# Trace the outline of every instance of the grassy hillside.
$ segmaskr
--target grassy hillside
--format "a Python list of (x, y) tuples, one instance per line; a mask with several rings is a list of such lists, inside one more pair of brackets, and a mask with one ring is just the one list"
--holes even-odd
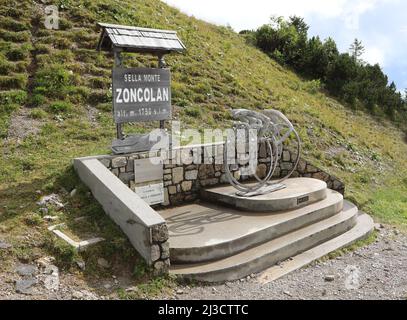
[[(51, 252), (70, 260), (75, 255), (62, 248), (47, 236), (36, 202), (41, 193), (58, 192), (65, 198), (67, 204), (59, 219), (69, 221), (80, 215), (93, 215), (95, 228), (108, 240), (99, 254), (116, 253), (118, 259), (137, 259), (129, 253), (129, 245), (79, 183), (71, 167), (71, 158), (88, 155), (106, 153), (115, 133), (111, 112), (110, 78), (113, 61), (109, 54), (95, 52), (98, 37), (97, 22), (106, 22), (176, 30), (188, 49), (186, 53), (167, 56), (167, 62), (172, 72), (173, 103), (175, 107), (175, 118), (182, 120), (185, 126), (200, 127), (204, 123), (209, 127), (228, 127), (230, 108), (275, 108), (285, 113), (298, 128), (304, 145), (304, 157), (341, 178), (346, 184), (346, 196), (381, 221), (407, 226), (407, 151), (406, 136), (388, 122), (347, 108), (321, 91), (315, 82), (307, 82), (282, 67), (258, 50), (246, 44), (243, 38), (228, 28), (215, 26), (185, 15), (157, 0), (132, 1), (128, 0), (71, 0), (49, 1), (60, 6), (60, 30), (47, 30), (44, 26), (44, 6), (41, 1), (15, 0), (0, 0), (0, 132), (2, 147), (0, 162), (0, 237), (7, 239), (16, 246), (9, 258), (34, 259), (34, 250)], [(124, 62), (128, 66), (156, 66), (156, 59), (147, 56), (127, 55)], [(133, 126), (125, 129), (139, 131), (150, 130), (147, 124), (143, 126)], [(76, 197), (69, 197), (66, 193), (79, 186)], [(97, 267), (93, 255), (88, 255), (89, 263)]]

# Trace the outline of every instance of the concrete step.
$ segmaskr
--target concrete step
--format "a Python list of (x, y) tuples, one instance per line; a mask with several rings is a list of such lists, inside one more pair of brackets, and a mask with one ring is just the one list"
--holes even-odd
[(193, 263), (221, 259), (273, 239), (331, 216), (343, 210), (343, 196), (337, 192), (328, 189), (326, 198), (310, 205), (292, 210), (275, 213), (252, 213), (205, 202), (167, 209), (159, 212), (166, 221), (169, 230), (170, 256), (172, 263)]
[(323, 200), (327, 194), (327, 184), (321, 180), (310, 178), (304, 178), (292, 178), (288, 179), (283, 182), (286, 188), (269, 193), (250, 197), (243, 197), (236, 195), (236, 189), (229, 185), (205, 189), (201, 189), (201, 198), (210, 201), (214, 201), (243, 210), (249, 210), (253, 212), (264, 211), (272, 212), (277, 211), (288, 210), (306, 206), (317, 201)]
[(252, 273), (256, 273), (265, 269), (279, 262), (296, 255), (331, 239), (351, 229), (356, 223), (358, 211), (355, 205), (349, 204), (344, 210), (333, 216), (275, 239), (264, 243), (229, 257), (214, 261), (201, 263), (191, 264), (172, 265), (170, 273), (184, 278), (210, 282), (216, 282), (239, 279)]
[(263, 271), (257, 279), (260, 283), (265, 284), (275, 280), (291, 272), (301, 268), (322, 257), (334, 251), (350, 245), (353, 243), (366, 237), (373, 231), (374, 225), (373, 219), (365, 213), (359, 212), (356, 225), (348, 231), (332, 239), (293, 257), (289, 260), (285, 261), (278, 265), (273, 266)]

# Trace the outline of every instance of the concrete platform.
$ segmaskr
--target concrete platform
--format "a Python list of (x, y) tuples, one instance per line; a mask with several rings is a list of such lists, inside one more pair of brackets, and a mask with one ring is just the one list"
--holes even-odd
[(326, 190), (327, 197), (321, 201), (315, 202), (305, 207), (297, 208), (293, 210), (275, 213), (243, 211), (203, 201), (199, 203), (158, 211), (166, 221), (169, 230), (170, 256), (172, 263), (189, 262), (202, 262), (227, 257), (251, 247), (273, 239), (334, 215), (343, 209), (343, 198), (341, 194), (332, 190)]
[(347, 203), (346, 207), (343, 211), (328, 218), (277, 238), (248, 249), (232, 256), (221, 259), (203, 263), (172, 265), (170, 272), (175, 275), (179, 275), (185, 278), (203, 281), (214, 282), (239, 279), (249, 274), (261, 271), (279, 262), (296, 255), (331, 239), (351, 229), (356, 225), (358, 210), (354, 205)]
[(310, 178), (292, 178), (284, 181), (286, 188), (267, 194), (249, 197), (241, 197), (236, 195), (236, 189), (230, 185), (201, 190), (201, 198), (209, 201), (213, 201), (227, 205), (243, 210), (248, 210), (252, 212), (267, 211), (267, 212), (276, 211), (288, 210), (306, 206), (317, 201), (325, 199), (327, 195), (327, 184), (321, 180)]

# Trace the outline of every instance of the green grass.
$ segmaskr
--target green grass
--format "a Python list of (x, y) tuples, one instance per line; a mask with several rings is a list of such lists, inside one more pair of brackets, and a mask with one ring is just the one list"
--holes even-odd
[[(325, 94), (318, 81), (306, 81), (283, 67), (255, 48), (247, 44), (245, 39), (228, 28), (213, 25), (185, 15), (157, 0), (132, 1), (128, 0), (66, 0), (53, 2), (65, 4), (60, 10), (62, 28), (58, 30), (46, 30), (42, 24), (43, 14), (28, 0), (7, 0), (0, 7), (0, 132), (2, 152), (0, 156), (0, 236), (15, 244), (14, 250), (2, 257), (5, 266), (15, 259), (34, 259), (36, 255), (55, 255), (60, 265), (67, 269), (79, 272), (75, 262), (79, 259), (86, 261), (87, 269), (81, 273), (86, 279), (128, 268), (137, 284), (150, 283), (152, 277), (124, 235), (104, 213), (73, 172), (72, 159), (76, 157), (109, 153), (109, 146), (115, 134), (111, 110), (110, 78), (113, 61), (111, 53), (95, 51), (99, 34), (95, 22), (106, 22), (176, 30), (188, 49), (185, 54), (173, 54), (165, 57), (172, 73), (173, 118), (182, 120), (184, 127), (203, 129), (207, 127), (229, 128), (231, 121), (229, 111), (234, 108), (266, 109), (275, 108), (286, 114), (296, 126), (303, 142), (303, 156), (346, 183), (346, 196), (375, 218), (383, 222), (403, 226), (406, 222), (406, 180), (407, 146), (404, 133), (388, 121), (350, 109)], [(40, 196), (36, 191), (47, 193), (56, 192), (62, 195), (67, 205), (59, 214), (63, 222), (70, 222), (76, 217), (86, 215), (93, 221), (90, 230), (107, 239), (87, 252), (75, 255), (60, 245), (46, 229), (47, 223), (39, 221), (37, 202)], [(30, 118), (41, 119), (38, 134), (19, 139), (8, 136), (12, 116), (28, 106)], [(157, 58), (134, 54), (124, 54), (125, 65), (133, 67), (157, 67)], [(156, 127), (156, 123), (142, 123), (135, 126), (125, 126), (126, 131), (144, 132)], [(97, 262), (97, 257), (104, 257), (113, 265), (111, 270), (101, 269)], [(98, 110), (96, 122), (91, 122), (88, 116), (88, 105)], [(71, 198), (63, 192), (62, 188), (68, 192), (75, 188), (79, 190), (77, 196)], [(27, 234), (33, 234), (37, 238), (20, 242)], [(152, 288), (160, 288), (159, 284), (152, 282)]]

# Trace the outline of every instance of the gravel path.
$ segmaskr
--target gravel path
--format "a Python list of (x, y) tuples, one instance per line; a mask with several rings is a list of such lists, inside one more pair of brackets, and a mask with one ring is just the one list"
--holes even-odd
[(331, 260), (320, 262), (296, 271), (268, 284), (260, 284), (255, 274), (251, 278), (231, 282), (221, 285), (212, 285), (189, 288), (188, 286), (179, 287), (175, 299), (307, 299), (407, 299), (407, 236), (390, 227), (380, 229), (376, 241), (368, 246), (356, 250)]
[[(369, 245), (333, 259), (315, 263), (305, 268), (298, 270), (275, 281), (262, 285), (255, 274), (245, 279), (215, 285), (199, 285), (191, 287), (185, 285), (181, 285), (174, 289), (170, 296), (160, 296), (161, 299), (283, 299), (407, 299), (407, 236), (390, 227), (379, 228), (377, 240)], [(53, 286), (51, 275), (47, 272), (25, 266), (15, 266), (13, 271), (0, 274), (0, 299), (117, 299), (117, 288), (130, 288), (132, 280), (129, 276), (120, 276), (107, 279), (101, 279), (95, 283), (90, 283), (78, 275), (66, 273), (59, 274), (57, 289), (47, 289), (47, 284)], [(25, 286), (20, 281), (25, 279), (36, 279), (36, 284), (29, 288), (27, 292), (23, 293), (17, 289), (17, 284)]]

